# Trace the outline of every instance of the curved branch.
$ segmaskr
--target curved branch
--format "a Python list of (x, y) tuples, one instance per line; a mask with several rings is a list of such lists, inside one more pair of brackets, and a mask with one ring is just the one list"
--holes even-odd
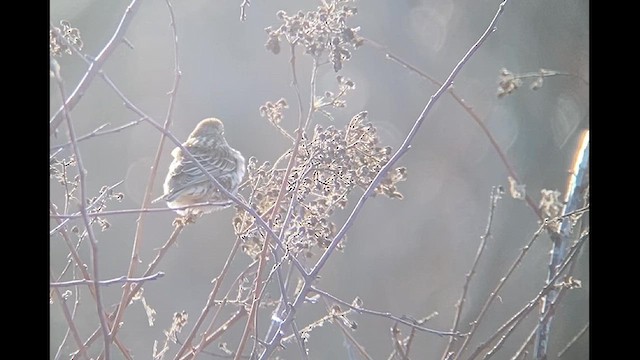
[[(65, 106), (69, 112), (75, 107), (90, 85), (92, 81), (99, 72), (103, 65), (123, 39), (127, 29), (130, 24), (142, 1), (140, 0), (132, 0), (125, 12), (115, 32), (109, 41), (96, 58), (90, 62), (90, 66), (79, 83), (69, 97), (63, 100), (63, 104), (56, 112), (50, 121), (50, 135), (54, 134), (56, 130), (63, 120), (62, 112)], [(63, 38), (59, 31), (53, 28), (59, 38)]]

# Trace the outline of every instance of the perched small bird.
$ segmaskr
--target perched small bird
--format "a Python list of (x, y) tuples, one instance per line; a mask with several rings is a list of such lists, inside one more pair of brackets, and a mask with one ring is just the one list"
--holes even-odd
[[(184, 153), (181, 148), (177, 147), (171, 152), (173, 159), (164, 183), (164, 194), (156, 200), (165, 200), (170, 208), (178, 208), (199, 203), (211, 202), (211, 205), (175, 210), (179, 215), (183, 216), (192, 214), (197, 215), (210, 212), (230, 206), (233, 202), (220, 191), (215, 183), (205, 174), (198, 167), (195, 162)], [(221, 120), (214, 118), (208, 118), (201, 121), (191, 133), (186, 141), (182, 144), (205, 169), (229, 192), (235, 195), (242, 180), (245, 172), (245, 160), (240, 152), (230, 147), (224, 137), (224, 128)]]

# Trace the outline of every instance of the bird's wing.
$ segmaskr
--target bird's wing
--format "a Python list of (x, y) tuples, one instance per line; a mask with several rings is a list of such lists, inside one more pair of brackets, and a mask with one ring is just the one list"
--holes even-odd
[[(218, 147), (214, 153), (210, 152), (203, 154), (193, 154), (195, 159), (212, 175), (216, 178), (221, 177), (236, 171), (238, 165), (234, 156), (230, 153), (230, 149)], [(208, 178), (207, 176), (203, 175), (200, 169), (194, 161), (186, 157), (183, 157), (182, 166), (183, 164), (182, 171), (194, 178), (197, 178), (201, 176), (204, 178)]]
[[(177, 165), (171, 169), (169, 182), (170, 192), (164, 196), (165, 200), (170, 201), (176, 198), (186, 189), (190, 189), (210, 182), (209, 177), (204, 174), (193, 160), (183, 155), (180, 147), (171, 154), (175, 157), (175, 161), (181, 158)], [(226, 176), (235, 172), (238, 165), (235, 158), (231, 155), (229, 149), (221, 148), (217, 148), (215, 152), (199, 153), (191, 153), (205, 169), (224, 186), (227, 186), (224, 181)]]

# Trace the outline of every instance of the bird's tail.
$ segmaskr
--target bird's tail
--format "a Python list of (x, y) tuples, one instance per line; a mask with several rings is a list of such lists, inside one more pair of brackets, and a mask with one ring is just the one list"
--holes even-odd
[(166, 196), (164, 194), (159, 197), (151, 201), (151, 204), (155, 203), (161, 200), (164, 200)]

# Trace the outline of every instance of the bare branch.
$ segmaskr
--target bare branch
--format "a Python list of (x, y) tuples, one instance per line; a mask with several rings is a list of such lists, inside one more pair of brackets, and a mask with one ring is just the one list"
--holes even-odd
[[(296, 138), (286, 171), (283, 177), (283, 181), (279, 192), (274, 204), (269, 223), (271, 223), (280, 206), (286, 192), (290, 175), (296, 161), (298, 150), (300, 146), (305, 129), (309, 123), (314, 111), (316, 80), (318, 64), (314, 58), (311, 79), (310, 104), (305, 123), (303, 126), (300, 121), (296, 133)], [(236, 352), (236, 360), (239, 360), (238, 356), (242, 353), (247, 340), (252, 330), (252, 325), (257, 314), (260, 296), (266, 283), (262, 283), (260, 280), (266, 264), (266, 255), (269, 248), (269, 237), (265, 237), (263, 248), (260, 254), (260, 260), (258, 272), (254, 285), (254, 298), (245, 328)], [(306, 275), (306, 271), (300, 265), (299, 269), (302, 275)], [(294, 257), (291, 257), (295, 265), (299, 261)], [(284, 246), (280, 245), (280, 248), (284, 250)], [(302, 117), (298, 118), (301, 122)], [(294, 51), (293, 45), (291, 50)]]
[[(448, 92), (461, 107), (468, 113), (484, 134), (498, 155), (510, 176), (519, 183), (521, 182), (513, 167), (507, 158), (506, 154), (502, 149), (487, 126), (485, 124), (480, 117), (467, 102), (456, 93), (453, 88), (449, 88)], [(386, 47), (370, 39), (366, 39), (366, 42), (370, 44), (374, 47), (383, 50), (387, 58), (392, 61), (417, 74), (421, 77), (431, 82), (437, 86), (442, 86), (442, 83), (422, 71), (389, 51)], [(536, 204), (529, 194), (525, 194), (525, 200), (527, 204), (534, 212), (539, 219), (542, 220), (542, 216)]]
[[(64, 269), (56, 280), (59, 281), (73, 261), (75, 268), (79, 269), (84, 280), (91, 280), (91, 276), (87, 268), (78, 253), (77, 248), (80, 244), (81, 239), (76, 246), (73, 245), (65, 227), (60, 225), (60, 221), (58, 220), (59, 224), (57, 227), (61, 229), (59, 231), (62, 236), (70, 252), (69, 259)], [(114, 341), (123, 354), (127, 359), (131, 359), (126, 349), (116, 336), (114, 337)], [(95, 302), (96, 298), (94, 287), (90, 286), (88, 288), (93, 299)], [(91, 337), (84, 345), (86, 347), (96, 338)], [(52, 203), (50, 206), (50, 211), (55, 214), (56, 212)], [(98, 334), (100, 327), (93, 333)], [(54, 289), (51, 290), (53, 295)], [(90, 207), (93, 206), (94, 202)]]
[[(180, 222), (177, 222), (173, 232), (165, 243), (158, 251), (155, 258), (150, 262), (146, 271), (143, 275), (143, 277), (149, 276), (153, 272), (160, 261), (168, 251), (172, 244), (173, 245), (184, 228), (185, 224)], [(131, 290), (128, 294), (126, 303), (129, 304), (131, 300), (140, 290), (143, 284), (144, 283), (134, 283)], [(83, 345), (88, 346), (96, 339), (96, 335), (100, 329), (98, 329)], [(109, 316), (109, 320), (113, 323), (117, 313), (118, 308)], [(115, 339), (117, 332), (120, 328), (119, 326), (113, 328), (111, 335)], [(129, 353), (122, 353), (130, 359)], [(119, 303), (117, 307), (120, 307)]]
[[(91, 132), (85, 135), (78, 137), (76, 140), (78, 143), (86, 140), (101, 136), (119, 132), (127, 128), (137, 125), (145, 119), (139, 119), (130, 122), (126, 124), (104, 131), (99, 131), (110, 124), (107, 123), (103, 124)], [(50, 151), (59, 151), (71, 145), (71, 141), (63, 144), (54, 146), (50, 148)]]
[(579, 340), (586, 332), (589, 328), (589, 324), (587, 321), (587, 323), (578, 333), (575, 337), (571, 339), (563, 349), (559, 352), (558, 353), (557, 357), (559, 358), (563, 356), (567, 350)]
[[(163, 127), (167, 131), (171, 126), (173, 110), (181, 75), (178, 58), (179, 57), (178, 38), (173, 9), (169, 0), (166, 1), (169, 12), (174, 39), (174, 81), (172, 90), (170, 92), (169, 103)], [(144, 219), (144, 213), (140, 213), (136, 223), (136, 229), (134, 237), (131, 256), (127, 274), (128, 278), (134, 276), (139, 260), (139, 253), (143, 241)], [(142, 205), (143, 208), (148, 207), (152, 199), (153, 187), (156, 178), (158, 167), (164, 146), (165, 137), (164, 132), (160, 139), (146, 187)], [(130, 287), (126, 287), (122, 294), (121, 299), (111, 331), (114, 331), (120, 322), (125, 310), (128, 305), (130, 300), (126, 300), (130, 297)], [(144, 114), (141, 119), (148, 118)]]
[(342, 322), (338, 321), (333, 321), (332, 324), (340, 329), (343, 335), (353, 346), (357, 350), (357, 354), (358, 354), (363, 358), (369, 360), (373, 359), (367, 352), (364, 346), (360, 344)]
[[(90, 62), (90, 66), (79, 83), (69, 97), (63, 100), (63, 104), (50, 120), (50, 135), (55, 133), (60, 124), (63, 120), (62, 113), (65, 107), (67, 112), (72, 110), (77, 104), (88, 88), (92, 81), (99, 72), (104, 64), (123, 39), (127, 29), (142, 2), (141, 0), (132, 0), (125, 11), (117, 28), (113, 35), (109, 41), (94, 60)], [(54, 28), (57, 37), (66, 43), (66, 39), (62, 37), (59, 31)], [(82, 57), (87, 61), (86, 57)], [(75, 50), (75, 47), (70, 47)]]
[[(487, 360), (491, 358), (497, 351), (501, 349), (504, 343), (507, 339), (518, 326), (519, 324), (527, 315), (524, 315), (519, 319), (505, 328), (507, 329), (504, 333), (500, 338), (494, 347), (484, 355), (483, 360)], [(564, 287), (559, 290), (558, 295), (555, 299), (553, 305), (552, 303), (550, 309), (555, 309), (562, 297), (566, 293), (566, 289)], [(551, 318), (553, 311), (548, 311), (542, 318)], [(540, 327), (537, 325), (536, 329)], [(499, 330), (505, 329), (504, 327)]]
[[(79, 148), (76, 141), (75, 132), (71, 121), (66, 103), (64, 101), (65, 95), (63, 82), (59, 72), (55, 72), (55, 77), (59, 92), (63, 100), (63, 117), (66, 121), (68, 130), (68, 134), (72, 144), (73, 150), (77, 164), (79, 176), (80, 196), (80, 202), (79, 207), (82, 214), (88, 236), (89, 236), (91, 248), (91, 260), (93, 275), (93, 279), (99, 279), (98, 252), (98, 243), (93, 232), (91, 222), (87, 214), (86, 169), (83, 164)], [(111, 337), (109, 333), (107, 320), (104, 314), (100, 289), (97, 285), (94, 284), (95, 300), (104, 342), (105, 359), (110, 360), (110, 349)]]
[[(87, 212), (88, 211), (94, 208), (99, 204), (107, 197), (114, 188), (118, 186), (124, 182), (124, 179), (112, 185), (107, 187), (91, 204), (87, 206)], [(70, 219), (74, 218), (78, 218), (82, 217), (82, 213), (77, 212), (72, 215), (67, 216), (58, 214), (56, 212), (52, 211), (55, 214), (50, 217), (59, 220), (60, 219), (66, 219), (60, 222), (55, 228), (50, 231), (50, 236), (62, 228)], [(88, 212), (89, 217), (96, 216), (100, 216), (101, 212), (92, 213)]]
[[(88, 359), (88, 356), (86, 352), (86, 347), (84, 346), (74, 322), (73, 317), (66, 305), (66, 301), (58, 289), (53, 289), (53, 293), (55, 294), (58, 301), (62, 309), (64, 317), (67, 322), (69, 331), (70, 331), (78, 349), (78, 355), (85, 359)], [(54, 276), (50, 275), (52, 282)]]
[(196, 334), (203, 323), (212, 307), (215, 305), (215, 298), (233, 260), (242, 241), (238, 236), (230, 252), (220, 273), (213, 281), (215, 283), (207, 299), (207, 301), (200, 315), (177, 354), (176, 354), (175, 359), (179, 359), (181, 355), (190, 350), (194, 359), (197, 356), (199, 352), (203, 350), (206, 337), (214, 323), (213, 319), (210, 328), (205, 332), (199, 345), (194, 348), (190, 346)]
[[(475, 331), (480, 324), (486, 314), (489, 307), (498, 296), (498, 293), (509, 279), (515, 270), (520, 264), (525, 255), (527, 254), (532, 245), (539, 237), (546, 228), (548, 223), (560, 220), (565, 217), (573, 215), (574, 214), (565, 214), (565, 215), (552, 219), (546, 219), (543, 223), (533, 235), (529, 242), (523, 247), (518, 257), (514, 261), (504, 276), (501, 277), (498, 283), (485, 302), (477, 317), (471, 324), (468, 336), (464, 339), (462, 344), (455, 359), (462, 355), (471, 339), (475, 334)], [(588, 210), (588, 208), (583, 208), (575, 211), (574, 213), (581, 213)]]
[[(555, 282), (559, 279), (561, 275), (567, 267), (573, 264), (575, 256), (589, 237), (589, 233), (587, 231), (583, 236), (571, 246), (564, 261), (550, 282), (546, 284), (536, 296), (532, 300), (528, 302), (526, 306), (513, 316), (505, 323), (488, 339), (479, 345), (470, 356), (465, 359), (472, 360), (478, 356), (501, 334), (524, 320), (535, 307), (541, 299), (549, 293), (556, 286)], [(455, 358), (457, 359), (461, 356), (462, 352), (461, 350)], [(511, 332), (508, 330), (507, 335)], [(469, 338), (468, 336), (465, 340)]]
[[(495, 211), (496, 205), (502, 194), (503, 189), (494, 187), (491, 192), (489, 213), (484, 235), (481, 237), (481, 241), (478, 247), (474, 261), (469, 272), (465, 277), (465, 282), (463, 286), (463, 290), (460, 298), (456, 305), (456, 312), (454, 316), (454, 321), (451, 330), (452, 332), (456, 332), (458, 328), (469, 285), (475, 272), (481, 256), (483, 253), (488, 239), (491, 235), (491, 228)], [(441, 358), (444, 359), (448, 356), (455, 340), (453, 337), (449, 339), (448, 344)]]
[[(204, 340), (202, 344), (203, 348), (207, 346), (217, 339), (236, 323), (248, 314), (244, 307), (240, 307), (237, 312), (217, 329), (217, 330), (210, 334), (205, 336)], [(180, 360), (192, 359), (192, 358), (190, 353), (186, 353)], [(241, 359), (245, 356), (240, 356)], [(238, 355), (234, 355), (237, 357)]]
[[(204, 331), (203, 336), (199, 344), (194, 347), (188, 352), (181, 357), (181, 360), (186, 360), (193, 359), (199, 353), (206, 353), (205, 349), (208, 344), (207, 339), (209, 334), (213, 334), (216, 330), (214, 328), (217, 319), (224, 305), (230, 304), (234, 304), (240, 307), (246, 307), (246, 300), (239, 299), (233, 300), (228, 300), (235, 286), (241, 286), (242, 279), (246, 277), (258, 264), (258, 260), (254, 260), (241, 272), (237, 276), (222, 300), (216, 300), (212, 297), (211, 303), (214, 305), (219, 306), (217, 310), (210, 321), (209, 327)], [(217, 282), (219, 278), (215, 278), (212, 282)], [(227, 258), (231, 259), (232, 257)]]
[(409, 360), (407, 355), (401, 339), (400, 338), (400, 331), (397, 326), (399, 324), (395, 323), (391, 329), (392, 342), (394, 347), (394, 351), (390, 357), (391, 359), (398, 355), (399, 355), (401, 360)]
[(250, 0), (242, 0), (242, 2), (240, 6), (241, 10), (240, 19), (241, 21), (245, 21), (247, 19), (246, 10), (250, 5)]
[(310, 285), (310, 291), (315, 292), (323, 296), (349, 308), (359, 313), (367, 314), (387, 318), (408, 326), (417, 330), (442, 336), (465, 336), (465, 334), (454, 332), (436, 330), (424, 327), (420, 325), (414, 320), (406, 316), (399, 317), (387, 312), (382, 312), (355, 306), (352, 304), (340, 299), (329, 293)]
[(79, 285), (92, 285), (96, 284), (102, 286), (106, 286), (119, 283), (141, 283), (147, 281), (156, 280), (164, 277), (165, 273), (163, 272), (159, 272), (149, 276), (137, 278), (130, 278), (123, 276), (117, 278), (106, 280), (99, 281), (89, 280), (74, 280), (62, 282), (51, 282), (49, 286), (52, 287), (67, 287)]

